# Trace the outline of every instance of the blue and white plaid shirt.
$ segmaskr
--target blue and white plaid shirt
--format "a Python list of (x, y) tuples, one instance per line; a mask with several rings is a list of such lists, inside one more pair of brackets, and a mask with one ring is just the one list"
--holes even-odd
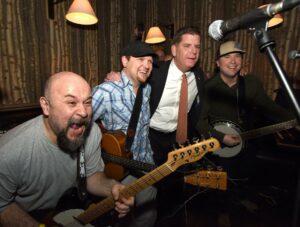
[[(93, 97), (92, 101), (93, 111), (93, 120), (100, 119), (103, 125), (107, 130), (112, 131), (121, 130), (126, 134), (136, 96), (133, 90), (133, 86), (131, 82), (123, 72), (121, 72), (121, 81), (113, 81), (105, 82), (95, 87), (94, 87), (92, 95)], [(148, 135), (149, 134), (150, 112), (149, 100), (150, 98), (151, 88), (149, 84), (147, 84), (143, 89), (143, 100), (140, 114), (133, 143), (131, 147), (131, 151), (133, 155), (134, 160), (136, 160), (153, 164), (153, 151), (152, 151)]]

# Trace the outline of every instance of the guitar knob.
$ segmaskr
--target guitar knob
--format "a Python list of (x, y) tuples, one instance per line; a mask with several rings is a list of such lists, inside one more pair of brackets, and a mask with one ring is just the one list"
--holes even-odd
[(205, 139), (205, 138), (204, 134), (201, 134), (201, 141), (204, 141)]
[(212, 165), (208, 165), (207, 168), (208, 171), (212, 171), (214, 169)]
[(222, 166), (218, 166), (216, 167), (217, 171), (223, 172), (221, 171), (223, 171), (223, 167)]

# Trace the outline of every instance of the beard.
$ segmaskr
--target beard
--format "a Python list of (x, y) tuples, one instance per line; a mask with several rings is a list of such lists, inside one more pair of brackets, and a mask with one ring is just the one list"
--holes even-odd
[[(70, 119), (68, 122), (66, 129), (65, 129), (61, 131), (57, 134), (57, 144), (60, 149), (64, 152), (68, 154), (73, 158), (75, 158), (77, 153), (80, 151), (80, 148), (84, 143), (89, 134), (92, 125), (90, 119), (80, 120), (74, 120)], [(83, 134), (79, 137), (73, 140), (70, 140), (67, 135), (67, 133), (69, 129), (73, 124), (75, 124), (79, 126), (85, 126), (85, 129)]]

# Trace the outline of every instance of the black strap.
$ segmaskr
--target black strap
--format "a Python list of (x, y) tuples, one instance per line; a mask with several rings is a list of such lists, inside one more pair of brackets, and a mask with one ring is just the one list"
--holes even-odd
[(126, 151), (130, 151), (134, 138), (136, 131), (136, 129), (140, 113), (143, 97), (143, 85), (141, 85), (138, 90), (137, 93), (134, 105), (128, 127), (126, 135), (125, 150)]
[(239, 74), (238, 79), (237, 96), (237, 105), (238, 119), (240, 124), (244, 123), (243, 122), (243, 118), (245, 114), (245, 84), (243, 76), (240, 76)]

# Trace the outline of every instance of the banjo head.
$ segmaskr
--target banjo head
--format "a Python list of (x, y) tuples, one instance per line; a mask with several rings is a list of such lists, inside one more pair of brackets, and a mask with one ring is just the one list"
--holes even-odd
[[(213, 124), (213, 128), (218, 131), (226, 134), (241, 135), (242, 131), (242, 129), (236, 124), (232, 122), (226, 121), (219, 121), (214, 123)], [(241, 143), (235, 146), (227, 147), (229, 146), (222, 147), (217, 150), (218, 151), (213, 152), (213, 154), (223, 158), (229, 158), (233, 157), (237, 155), (241, 152), (244, 147), (244, 142), (242, 139)]]

